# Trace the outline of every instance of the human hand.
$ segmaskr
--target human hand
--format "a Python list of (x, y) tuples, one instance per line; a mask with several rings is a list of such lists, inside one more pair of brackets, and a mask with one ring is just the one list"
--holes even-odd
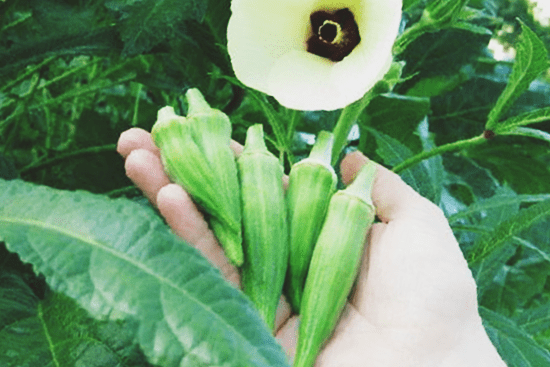
[[(374, 224), (367, 240), (368, 246), (363, 258), (356, 286), (334, 332), (317, 359), (316, 366), (423, 367), (438, 367), (479, 366), (490, 367), (505, 366), (485, 332), (477, 308), (476, 285), (446, 219), (440, 209), (419, 195), (396, 175), (379, 165), (373, 189), (373, 200), (381, 223)], [(164, 173), (159, 152), (148, 133), (140, 129), (130, 129), (122, 134), (118, 143), (118, 151), (126, 160), (125, 166), (127, 175), (158, 208), (174, 232), (200, 251), (216, 266), (229, 281), (238, 286), (240, 281), (237, 269), (230, 264), (205, 220), (184, 190), (171, 182)], [(296, 344), (299, 316), (291, 315), (289, 305), (282, 300), (278, 310), (276, 322), (277, 338), (289, 356), (293, 356)], [(341, 172), (344, 183), (350, 183), (366, 159), (361, 153), (352, 153), (342, 161)], [(242, 146), (233, 142), (232, 147), (237, 156), (242, 152)]]

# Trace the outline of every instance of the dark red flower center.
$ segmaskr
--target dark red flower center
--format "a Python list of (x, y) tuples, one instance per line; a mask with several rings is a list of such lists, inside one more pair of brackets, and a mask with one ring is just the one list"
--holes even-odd
[(314, 54), (331, 60), (336, 62), (342, 60), (351, 53), (361, 40), (356, 22), (352, 13), (348, 8), (344, 8), (331, 13), (324, 11), (318, 11), (311, 14), (310, 19), (313, 35), (307, 40), (307, 51)]

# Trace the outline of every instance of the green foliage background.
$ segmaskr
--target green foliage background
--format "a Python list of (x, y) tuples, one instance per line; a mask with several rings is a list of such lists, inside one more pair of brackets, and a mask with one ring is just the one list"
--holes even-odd
[[(259, 320), (250, 303), (184, 243), (175, 238), (124, 174), (123, 161), (114, 150), (120, 133), (134, 126), (150, 131), (159, 108), (170, 104), (183, 115), (187, 110), (182, 98), (187, 88), (198, 87), (212, 106), (228, 113), (233, 124), (233, 138), (243, 144), (247, 126), (263, 122), (272, 151), (281, 157), (287, 169), (310, 151), (307, 135), (334, 128), (340, 112), (294, 112), (281, 107), (272, 98), (244, 88), (234, 77), (226, 48), (226, 27), (230, 14), (228, 0), (0, 0), (0, 366), (118, 366), (177, 365), (181, 359), (188, 365), (284, 366), (284, 354)], [(371, 93), (367, 108), (357, 118), (358, 131), (347, 144), (346, 151), (357, 149), (400, 173), (405, 181), (445, 211), (478, 283), (480, 311), (491, 339), (509, 366), (550, 366), (550, 75), (547, 58), (550, 47), (550, 30), (536, 23), (525, 0), (472, 0), (456, 20), (422, 30), (407, 43), (396, 58), (404, 64), (401, 75)], [(403, 31), (421, 29), (423, 9), (437, 1), (404, 0)], [(188, 254), (189, 259), (171, 274), (163, 274), (154, 260), (169, 253)], [(518, 51), (516, 62), (495, 60), (487, 47), (491, 37)], [(239, 337), (236, 345), (203, 331), (204, 325), (221, 324), (222, 331)], [(188, 318), (177, 302), (191, 302), (202, 317)], [(182, 298), (151, 292), (151, 287), (166, 289), (173, 284)], [(221, 292), (197, 296), (209, 283)], [(147, 343), (155, 337), (162, 339), (161, 353)], [(78, 259), (58, 255), (65, 251), (82, 254)], [(233, 320), (224, 308), (243, 316)], [(164, 317), (155, 313), (156, 307), (165, 309)]]

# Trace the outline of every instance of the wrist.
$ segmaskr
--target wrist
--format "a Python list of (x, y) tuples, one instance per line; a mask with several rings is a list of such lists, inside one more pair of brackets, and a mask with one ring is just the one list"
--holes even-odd
[(505, 367), (507, 366), (498, 353), (496, 349), (490, 340), (480, 320), (469, 328), (465, 330), (462, 337), (458, 340), (456, 345), (440, 363), (434, 364), (443, 367)]

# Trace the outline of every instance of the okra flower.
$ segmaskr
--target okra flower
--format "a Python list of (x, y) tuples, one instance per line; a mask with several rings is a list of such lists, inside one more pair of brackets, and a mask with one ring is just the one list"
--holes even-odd
[(228, 50), (235, 73), (238, 79), (248, 86), (273, 96), (283, 106), (299, 110), (333, 110), (342, 108), (359, 99), (388, 71), (392, 60), (392, 47), (398, 32), (401, 16), (402, 0), (232, 0), (231, 8), (232, 14), (228, 27)]

